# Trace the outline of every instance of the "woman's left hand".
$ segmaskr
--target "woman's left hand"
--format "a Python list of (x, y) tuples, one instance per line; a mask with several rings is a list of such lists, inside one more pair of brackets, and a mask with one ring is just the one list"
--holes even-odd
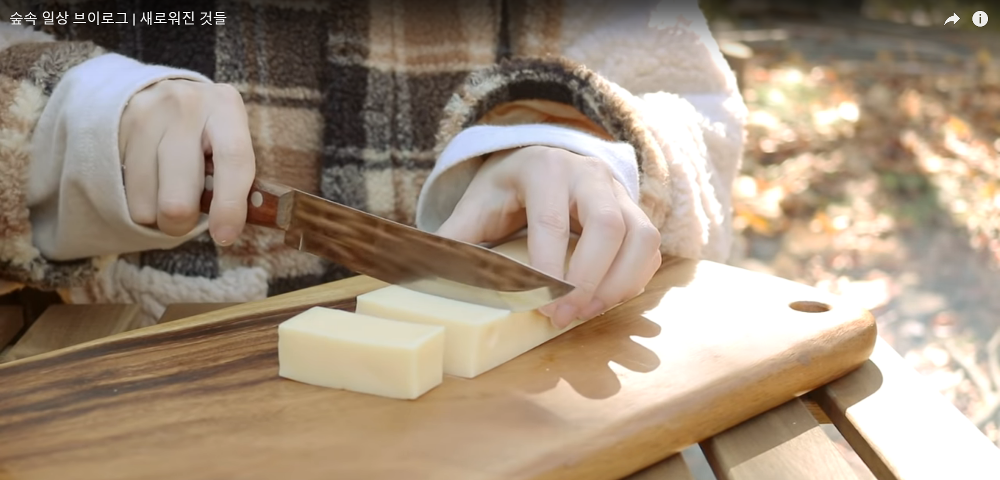
[[(471, 243), (499, 241), (527, 226), (530, 265), (577, 287), (573, 292), (541, 309), (560, 329), (578, 319), (589, 319), (641, 292), (661, 264), (660, 233), (613, 175), (609, 165), (598, 159), (581, 156), (559, 148), (532, 146), (492, 154), (483, 164), (449, 218), (438, 230), (439, 235)], [(565, 260), (571, 231), (580, 233), (578, 244), (570, 260), (568, 270), (564, 272)]]

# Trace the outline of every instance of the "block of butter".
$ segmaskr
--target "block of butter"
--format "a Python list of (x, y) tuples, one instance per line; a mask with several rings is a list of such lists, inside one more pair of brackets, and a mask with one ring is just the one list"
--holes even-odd
[(444, 370), (446, 374), (467, 378), (473, 378), (514, 358), (581, 323), (577, 322), (564, 329), (557, 329), (546, 316), (534, 311), (512, 313), (508, 311), (466, 303), (413, 291), (399, 286), (390, 286), (357, 296), (357, 312), (365, 315), (445, 328)]
[(314, 307), (280, 324), (278, 330), (279, 375), (292, 380), (319, 386), (400, 399), (416, 399), (443, 381), (444, 327), (411, 323), (367, 316), (335, 309)]
[[(357, 312), (371, 316), (446, 327), (444, 369), (446, 374), (468, 378), (473, 378), (530, 350), (582, 323), (578, 321), (563, 329), (556, 329), (548, 318), (536, 311), (516, 312), (491, 308), (420, 293), (397, 286), (389, 286), (357, 297)], [(523, 262), (528, 262), (527, 239), (522, 237), (495, 247), (495, 251)], [(574, 238), (569, 241), (565, 262), (567, 268), (577, 242)]]

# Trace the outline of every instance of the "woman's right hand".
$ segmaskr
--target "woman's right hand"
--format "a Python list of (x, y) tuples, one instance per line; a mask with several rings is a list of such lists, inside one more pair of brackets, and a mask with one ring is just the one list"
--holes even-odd
[(255, 175), (255, 161), (245, 107), (238, 91), (230, 85), (201, 83), (187, 80), (162, 80), (134, 95), (123, 112), (119, 134), (119, 144), (128, 209), (132, 220), (136, 223), (156, 228), (171, 236), (183, 236), (196, 227), (200, 216), (200, 200), (204, 187), (204, 159), (206, 154), (212, 155), (215, 172), (213, 183), (213, 197), (209, 215), (209, 231), (215, 242), (221, 245), (231, 245), (243, 230), (247, 213), (246, 201)]

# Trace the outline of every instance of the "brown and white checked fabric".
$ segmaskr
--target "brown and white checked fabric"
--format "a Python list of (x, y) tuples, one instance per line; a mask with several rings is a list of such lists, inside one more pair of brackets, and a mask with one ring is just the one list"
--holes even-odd
[(39, 38), (37, 42), (25, 43), (0, 51), (0, 112), (4, 112), (0, 117), (0, 281), (0, 295), (21, 284), (48, 286), (66, 286), (88, 278), (98, 271), (100, 258), (60, 264), (48, 262), (41, 258), (32, 241), (26, 189), (30, 160), (30, 144), (31, 134), (45, 100), (66, 71), (100, 53), (91, 44), (46, 42)]
[[(169, 1), (170, 11), (223, 11), (226, 15), (225, 26), (123, 25), (70, 24), (41, 27), (60, 42), (19, 44), (0, 52), (0, 112), (9, 112), (12, 99), (30, 97), (34, 103), (22, 117), (0, 114), (0, 127), (5, 143), (0, 155), (0, 168), (17, 175), (0, 175), (0, 206), (24, 206), (23, 187), (17, 183), (27, 175), (27, 146), (31, 125), (59, 77), (69, 68), (107, 50), (145, 62), (189, 69), (236, 87), (243, 95), (250, 121), (258, 174), (400, 222), (413, 224), (417, 196), (441, 148), (455, 135), (501, 105), (522, 100), (557, 102), (587, 115), (577, 123), (601, 128), (600, 134), (635, 146), (640, 168), (652, 168), (660, 181), (643, 183), (643, 207), (657, 219), (670, 212), (663, 155), (630, 106), (599, 76), (558, 56), (559, 19), (564, 6), (560, 0), (389, 0), (313, 1), (301, 0), (225, 1)], [(159, 270), (172, 277), (217, 278), (230, 268), (262, 266), (268, 275), (268, 296), (347, 276), (350, 272), (283, 246), (281, 233), (250, 227), (235, 245), (218, 249), (205, 235), (171, 251), (150, 251), (122, 259), (140, 268)], [(108, 301), (108, 284), (90, 280), (102, 260), (48, 263), (32, 248), (26, 208), (0, 212), (0, 279), (46, 288), (82, 287), (86, 301)], [(30, 10), (40, 16), (43, 11), (136, 13), (165, 10), (167, 4), (150, 0), (69, 0), (32, 3)]]

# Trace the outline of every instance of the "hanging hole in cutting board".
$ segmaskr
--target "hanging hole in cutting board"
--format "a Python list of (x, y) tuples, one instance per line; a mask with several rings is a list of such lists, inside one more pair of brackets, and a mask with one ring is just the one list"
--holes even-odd
[(796, 301), (789, 304), (789, 307), (794, 310), (807, 313), (823, 313), (831, 310), (831, 306), (824, 303), (812, 301)]

